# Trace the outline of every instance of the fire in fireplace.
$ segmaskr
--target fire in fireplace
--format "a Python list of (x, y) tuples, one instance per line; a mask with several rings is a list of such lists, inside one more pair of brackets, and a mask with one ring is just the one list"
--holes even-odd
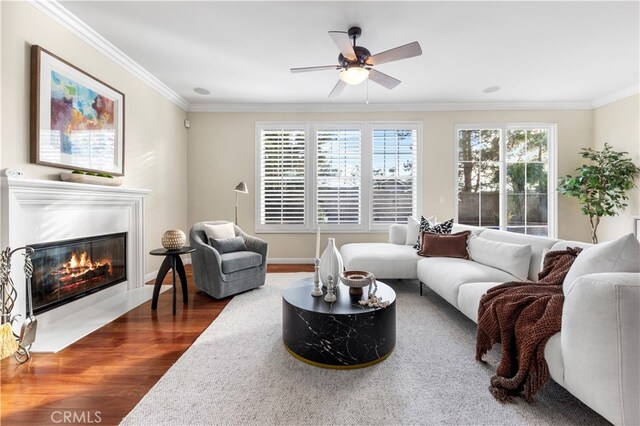
[(119, 233), (86, 238), (30, 245), (34, 250), (32, 257), (34, 272), (31, 282), (33, 299), (33, 308), (36, 315), (126, 280), (126, 233)]

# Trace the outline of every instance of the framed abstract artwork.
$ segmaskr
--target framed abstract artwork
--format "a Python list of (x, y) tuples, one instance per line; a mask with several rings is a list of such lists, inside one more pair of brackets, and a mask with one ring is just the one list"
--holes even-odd
[(124, 175), (124, 94), (119, 91), (35, 44), (31, 49), (31, 163), (116, 175)]

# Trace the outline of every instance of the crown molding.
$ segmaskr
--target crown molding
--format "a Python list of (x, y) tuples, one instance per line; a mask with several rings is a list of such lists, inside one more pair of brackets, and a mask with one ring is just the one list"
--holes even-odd
[(636, 94), (640, 93), (640, 84), (637, 84), (626, 88), (597, 99), (592, 102), (592, 108), (595, 109), (622, 99)]
[(177, 93), (107, 40), (55, 0), (25, 0), (30, 4), (114, 62), (119, 65), (184, 110), (190, 112), (402, 112), (441, 111), (484, 111), (511, 110), (588, 110), (600, 107), (640, 92), (640, 85), (631, 86), (592, 101), (558, 102), (496, 102), (428, 103), (370, 104), (286, 103), (282, 104), (270, 103), (223, 103), (191, 104)]
[(104, 55), (147, 84), (152, 88), (187, 112), (189, 108), (189, 103), (175, 91), (170, 88), (115, 46), (103, 37), (72, 13), (55, 0), (27, 0), (27, 2)]
[(190, 112), (400, 112), (441, 111), (512, 110), (588, 110), (593, 108), (591, 102), (497, 102), (493, 103), (412, 103), (390, 104), (322, 104), (233, 104), (217, 103), (201, 104), (191, 104), (188, 110)]

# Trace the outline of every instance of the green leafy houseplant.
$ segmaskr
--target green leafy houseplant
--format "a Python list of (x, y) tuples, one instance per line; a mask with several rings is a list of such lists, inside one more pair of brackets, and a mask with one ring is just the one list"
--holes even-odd
[(587, 148), (580, 152), (582, 158), (590, 160), (591, 164), (584, 164), (575, 171), (579, 173), (575, 176), (568, 175), (559, 179), (558, 191), (562, 194), (572, 197), (576, 197), (581, 205), (581, 211), (588, 216), (591, 228), (591, 238), (593, 243), (598, 243), (597, 230), (601, 218), (605, 216), (616, 216), (619, 210), (627, 207), (627, 192), (635, 186), (634, 179), (640, 172), (640, 168), (635, 165), (625, 152), (614, 151), (609, 144), (605, 143), (604, 149), (600, 151)]

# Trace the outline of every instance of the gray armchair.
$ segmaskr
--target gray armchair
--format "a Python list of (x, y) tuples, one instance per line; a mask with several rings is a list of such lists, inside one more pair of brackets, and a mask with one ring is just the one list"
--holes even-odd
[[(234, 225), (235, 235), (243, 238), (248, 251), (221, 254), (209, 244), (204, 229), (205, 224), (215, 225), (229, 223), (226, 221), (210, 221), (197, 223), (189, 230), (190, 245), (196, 249), (191, 255), (194, 278), (196, 288), (213, 297), (219, 299), (264, 285), (266, 276), (267, 254), (267, 242), (244, 233), (238, 226)], [(255, 255), (261, 255), (261, 260)]]

